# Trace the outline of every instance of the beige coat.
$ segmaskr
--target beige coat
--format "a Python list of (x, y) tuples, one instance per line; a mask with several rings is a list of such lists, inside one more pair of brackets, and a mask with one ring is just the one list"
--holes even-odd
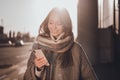
[[(27, 65), (27, 69), (24, 76), (24, 80), (97, 80), (97, 79), (93, 70), (87, 58), (87, 57), (84, 52), (80, 45), (78, 43), (74, 43), (71, 49), (68, 51), (64, 53), (55, 53), (48, 50), (43, 50), (44, 53), (48, 60), (50, 64), (50, 66), (48, 67), (44, 67), (42, 71), (41, 69), (41, 73), (40, 78), (37, 78), (35, 75), (35, 70), (34, 59), (35, 57), (34, 52), (32, 52)], [(39, 46), (35, 47), (35, 48), (39, 48), (37, 47)]]

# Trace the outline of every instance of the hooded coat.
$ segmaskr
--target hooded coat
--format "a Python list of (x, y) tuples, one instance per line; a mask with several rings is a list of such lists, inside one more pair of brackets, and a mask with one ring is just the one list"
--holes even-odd
[[(35, 74), (35, 69), (36, 67), (34, 63), (35, 56), (34, 51), (32, 52), (28, 61), (27, 67), (26, 71), (24, 75), (24, 80), (97, 80), (96, 76), (88, 59), (85, 53), (81, 47), (78, 43), (74, 42), (72, 47), (67, 51), (64, 53), (56, 53), (52, 51), (48, 50), (42, 50), (44, 53), (50, 65), (51, 66), (44, 66), (41, 71), (40, 69), (40, 74), (38, 78)], [(33, 49), (39, 49), (39, 47), (36, 43), (33, 47)]]

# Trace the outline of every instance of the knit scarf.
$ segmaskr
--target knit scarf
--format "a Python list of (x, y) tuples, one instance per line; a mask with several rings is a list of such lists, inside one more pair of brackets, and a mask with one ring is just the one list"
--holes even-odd
[(73, 44), (73, 39), (74, 41), (73, 35), (68, 36), (64, 38), (63, 37), (65, 33), (61, 33), (63, 34), (60, 34), (57, 38), (56, 40), (51, 34), (50, 37), (43, 36), (39, 35), (36, 39), (36, 40), (40, 47), (42, 50), (42, 48), (45, 49), (51, 50), (51, 51), (59, 53), (63, 53), (70, 49)]

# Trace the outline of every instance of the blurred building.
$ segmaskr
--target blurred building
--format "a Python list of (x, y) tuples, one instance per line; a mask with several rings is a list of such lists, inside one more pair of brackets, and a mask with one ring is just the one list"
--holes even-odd
[(3, 30), (4, 32), (3, 27), (3, 26), (0, 26), (0, 35), (4, 33)]
[(98, 0), (98, 18), (99, 16), (98, 22), (99, 38), (99, 50), (100, 62), (110, 63), (115, 62), (119, 62), (120, 60), (120, 48), (119, 50), (120, 44), (120, 35), (119, 37), (120, 33), (120, 0)]
[(78, 3), (78, 37), (77, 39), (80, 44), (81, 42), (81, 44), (86, 52), (86, 53), (88, 56), (88, 57), (92, 63), (92, 64), (101, 63), (111, 63), (120, 61), (120, 27), (120, 0), (79, 0)]
[(114, 31), (113, 33), (114, 29), (113, 27), (114, 19), (114, 13), (113, 15), (114, 9), (114, 5), (113, 7), (114, 3), (113, 5), (114, 0), (98, 0), (98, 37), (99, 35), (98, 42), (99, 58), (99, 62), (104, 63), (112, 63), (114, 60), (114, 53), (115, 55), (114, 50), (114, 40), (113, 35)]
[(4, 27), (2, 26), (0, 26), (0, 43), (6, 43), (8, 41), (7, 36), (8, 35), (4, 34)]

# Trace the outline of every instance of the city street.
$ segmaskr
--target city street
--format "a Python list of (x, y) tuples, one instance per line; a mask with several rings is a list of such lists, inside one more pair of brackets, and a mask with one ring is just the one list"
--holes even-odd
[(4, 47), (0, 47), (0, 80), (22, 80), (24, 72), (25, 72), (27, 64), (26, 66), (26, 64), (30, 54), (30, 51), (32, 47), (32, 43), (28, 43), (23, 46), (19, 47), (10, 46), (12, 47), (9, 46), (7, 47), (8, 46)]

